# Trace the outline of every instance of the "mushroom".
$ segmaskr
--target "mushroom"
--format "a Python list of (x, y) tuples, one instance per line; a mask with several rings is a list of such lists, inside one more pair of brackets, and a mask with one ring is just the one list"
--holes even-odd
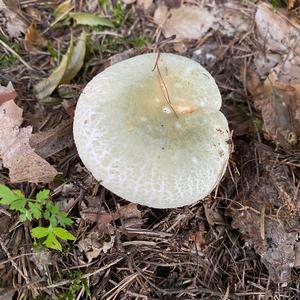
[(220, 181), (226, 169), (230, 151), (228, 122), (220, 111), (221, 103), (221, 96), (214, 79), (200, 64), (190, 59), (177, 55), (162, 53), (157, 60), (157, 54), (143, 54), (112, 65), (96, 76), (89, 82), (81, 94), (75, 111), (74, 128), (74, 136), (79, 155), (86, 167), (102, 185), (117, 195), (129, 201), (156, 208), (170, 208), (179, 207), (194, 203), (208, 195)]

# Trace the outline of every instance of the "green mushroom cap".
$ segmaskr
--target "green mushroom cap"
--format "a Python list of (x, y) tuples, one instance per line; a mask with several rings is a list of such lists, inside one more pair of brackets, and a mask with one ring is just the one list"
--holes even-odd
[(92, 79), (87, 85), (80, 96), (76, 109), (74, 123), (74, 136), (79, 155), (86, 167), (103, 186), (119, 196), (129, 201), (156, 208), (173, 208), (191, 204), (207, 196), (220, 181), (225, 171), (230, 151), (228, 141), (230, 137), (227, 120), (220, 111), (221, 103), (221, 95), (213, 77), (198, 63), (190, 59), (177, 55), (162, 53), (157, 61), (157, 54), (144, 54), (121, 62), (109, 67)]

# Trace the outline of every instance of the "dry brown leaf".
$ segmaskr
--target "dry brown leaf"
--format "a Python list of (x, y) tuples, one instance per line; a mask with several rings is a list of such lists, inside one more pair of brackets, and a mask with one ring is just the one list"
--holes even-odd
[(290, 9), (294, 8), (295, 2), (295, 0), (288, 0), (288, 9)]
[(16, 38), (20, 37), (22, 33), (25, 33), (26, 29), (26, 24), (21, 16), (19, 12), (19, 7), (14, 4), (14, 1), (10, 1), (6, 0), (5, 2), (1, 0), (0, 1), (0, 12), (3, 12), (5, 18), (4, 19), (8, 35), (12, 38)]
[(88, 222), (92, 223), (96, 223), (99, 225), (103, 224), (106, 225), (112, 222), (112, 216), (101, 208), (101, 197), (87, 197), (85, 203), (83, 200), (81, 203), (81, 215), (82, 219)]
[[(240, 3), (235, 2), (237, 1), (230, 1), (223, 4), (222, 9), (219, 10), (220, 13), (218, 14), (217, 19), (220, 25), (220, 32), (227, 36), (236, 36), (237, 34), (246, 32), (250, 30), (252, 20), (251, 13), (247, 13), (247, 9)], [(246, 10), (246, 12), (243, 11)]]
[(47, 41), (41, 33), (36, 29), (36, 26), (33, 22), (28, 28), (25, 35), (24, 43), (24, 47), (26, 51), (35, 53), (37, 50), (43, 48), (47, 46)]
[(7, 87), (1, 86), (0, 84), (0, 105), (7, 101), (15, 99), (17, 95), (11, 83), (9, 83)]
[[(291, 270), (295, 262), (295, 247), (297, 244), (297, 237), (300, 224), (299, 214), (300, 194), (295, 193), (296, 189), (292, 175), (287, 167), (281, 163), (277, 162), (277, 154), (270, 148), (264, 145), (255, 146), (241, 143), (235, 147), (239, 149), (238, 158), (238, 162), (241, 172), (241, 178), (239, 194), (228, 211), (233, 220), (232, 226), (240, 230), (249, 245), (254, 247), (256, 251), (261, 257), (261, 259), (268, 269), (271, 279), (276, 282), (287, 282), (290, 280)], [(254, 153), (257, 153), (257, 160), (253, 159)]]
[(51, 182), (58, 172), (46, 161), (36, 154), (29, 144), (29, 140), (31, 136), (32, 129), (31, 125), (25, 128), (19, 128), (23, 120), (22, 115), (23, 110), (14, 103), (14, 100), (10, 100), (0, 105), (0, 157), (2, 158), (4, 167), (8, 168), (11, 182), (20, 182), (27, 181), (37, 183), (41, 182), (46, 183)]
[(265, 130), (271, 139), (282, 146), (287, 147), (293, 146), (297, 144), (300, 133), (300, 123), (297, 117), (299, 117), (300, 101), (300, 85), (291, 85), (278, 81), (273, 77), (274, 73), (271, 73), (264, 83), (264, 101), (260, 103), (260, 107), (264, 123)]
[(211, 199), (208, 200), (210, 201), (206, 200), (203, 203), (203, 204), (207, 221), (210, 226), (223, 225), (225, 224), (224, 218), (223, 217), (218, 210), (216, 210), (213, 206), (211, 202)]
[(39, 155), (44, 158), (47, 158), (61, 151), (66, 148), (71, 147), (74, 143), (72, 131), (73, 119), (67, 119), (69, 120), (62, 121), (62, 123), (56, 127), (47, 131), (41, 132), (36, 133), (31, 136), (30, 141), (30, 145), (35, 151)]
[(89, 207), (82, 210), (81, 216), (85, 221), (95, 223), (104, 224), (108, 224), (112, 221), (112, 217), (109, 213), (105, 212), (98, 212), (93, 209), (94, 208)]
[(70, 117), (74, 117), (75, 111), (75, 104), (73, 102), (66, 99), (64, 99), (61, 104), (65, 111)]
[(185, 53), (188, 49), (188, 48), (185, 44), (185, 43), (181, 41), (179, 42), (174, 43), (174, 46), (173, 47), (175, 51), (181, 54)]
[[(282, 65), (280, 65), (278, 69), (273, 69), (265, 81), (262, 84), (257, 73), (250, 69), (247, 70), (247, 89), (253, 97), (254, 105), (261, 113), (264, 124), (264, 129), (268, 138), (272, 139), (277, 144), (287, 148), (294, 146), (298, 143), (300, 134), (300, 82), (291, 84), (279, 80), (276, 72), (282, 73)], [(283, 72), (287, 77), (283, 78), (289, 82), (288, 78), (292, 79), (292, 73)], [(300, 73), (300, 69), (298, 66), (298, 70)]]
[(83, 238), (78, 242), (78, 246), (81, 251), (85, 254), (89, 262), (98, 257), (102, 252), (106, 253), (114, 246), (115, 240), (115, 232), (113, 226), (109, 224), (103, 225), (96, 227), (90, 232), (89, 232), (87, 236)]
[(299, 44), (300, 39), (299, 30), (299, 25), (290, 18), (285, 15), (281, 12), (276, 11), (271, 7), (273, 6), (263, 3), (259, 5), (255, 15), (255, 21), (258, 32), (262, 43), (267, 51), (270, 50), (278, 52), (286, 52), (293, 48), (298, 53), (300, 49)]
[(139, 227), (143, 224), (142, 215), (141, 211), (137, 208), (137, 204), (133, 203), (129, 203), (128, 205), (122, 206), (118, 206), (118, 208), (117, 212), (113, 213), (112, 217), (115, 221), (115, 219), (120, 219), (123, 223), (124, 227), (128, 228), (129, 227)]
[(161, 26), (164, 34), (166, 38), (170, 37), (175, 35), (178, 40), (189, 39), (200, 39), (213, 25), (216, 20), (214, 12), (210, 12), (205, 8), (201, 8), (197, 6), (182, 6), (177, 9), (171, 9), (169, 12), (169, 19), (166, 14), (166, 9), (164, 5), (155, 12), (154, 19), (157, 25)]
[(198, 251), (202, 251), (206, 246), (205, 234), (206, 232), (204, 223), (201, 222), (199, 225), (199, 230), (195, 233), (190, 233), (188, 237), (189, 240), (195, 243), (196, 249)]

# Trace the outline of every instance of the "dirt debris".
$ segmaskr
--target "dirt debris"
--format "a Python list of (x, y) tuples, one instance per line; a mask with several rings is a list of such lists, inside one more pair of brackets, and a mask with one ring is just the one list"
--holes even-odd
[(290, 280), (292, 267), (295, 266), (295, 247), (297, 246), (298, 232), (300, 228), (299, 216), (300, 212), (299, 209), (300, 197), (294, 185), (292, 175), (286, 166), (278, 160), (278, 156), (271, 148), (261, 145), (253, 146), (249, 149), (248, 144), (243, 146), (238, 154), (245, 159), (239, 163), (242, 165), (246, 162), (251, 152), (255, 152), (257, 156), (257, 161), (249, 162), (241, 169), (242, 184), (243, 188), (237, 196), (230, 209), (229, 213), (233, 220), (233, 227), (238, 228), (242, 233), (249, 245), (254, 247), (257, 252), (261, 255), (261, 259), (268, 269), (272, 280), (279, 282), (287, 282)]

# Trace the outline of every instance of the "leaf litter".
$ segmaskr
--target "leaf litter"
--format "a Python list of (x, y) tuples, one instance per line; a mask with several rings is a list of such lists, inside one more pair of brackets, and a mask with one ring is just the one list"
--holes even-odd
[(59, 84), (64, 83), (69, 83), (77, 74), (82, 67), (85, 58), (87, 34), (83, 31), (77, 41), (77, 43), (74, 48), (73, 42), (73, 38), (71, 37), (70, 44), (66, 54), (63, 57), (58, 67), (51, 73), (49, 77), (44, 79), (36, 84), (34, 87), (34, 91), (37, 98), (38, 99), (43, 102), (47, 101), (47, 97), (49, 97)]
[[(51, 182), (58, 172), (46, 161), (36, 154), (29, 144), (29, 140), (32, 134), (32, 127), (30, 126), (23, 128), (19, 128), (21, 125), (23, 120), (22, 115), (23, 110), (15, 104), (14, 97), (0, 105), (0, 156), (2, 159), (4, 167), (9, 168), (10, 182), (22, 182), (27, 181), (35, 183), (41, 182), (46, 183)], [(12, 84), (4, 89), (4, 95), (7, 94), (7, 90), (11, 91), (15, 96)], [(2, 94), (1, 89), (0, 94)]]
[(248, 147), (250, 146), (245, 144), (240, 149), (242, 151), (237, 154), (244, 158), (240, 162), (241, 166), (251, 156), (251, 152), (257, 152), (258, 156), (258, 167), (257, 174), (252, 174), (255, 169), (255, 161), (248, 163), (247, 167), (241, 168), (243, 181), (241, 186), (243, 187), (232, 206), (228, 211), (233, 220), (233, 227), (238, 228), (242, 233), (249, 245), (254, 247), (257, 252), (268, 269), (272, 279), (277, 282), (286, 282), (290, 281), (292, 268), (295, 266), (295, 248), (297, 245), (298, 234), (300, 227), (299, 219), (300, 215), (299, 207), (300, 201), (300, 196), (293, 182), (293, 179), (287, 167), (277, 159), (276, 155), (270, 147), (260, 145)]

